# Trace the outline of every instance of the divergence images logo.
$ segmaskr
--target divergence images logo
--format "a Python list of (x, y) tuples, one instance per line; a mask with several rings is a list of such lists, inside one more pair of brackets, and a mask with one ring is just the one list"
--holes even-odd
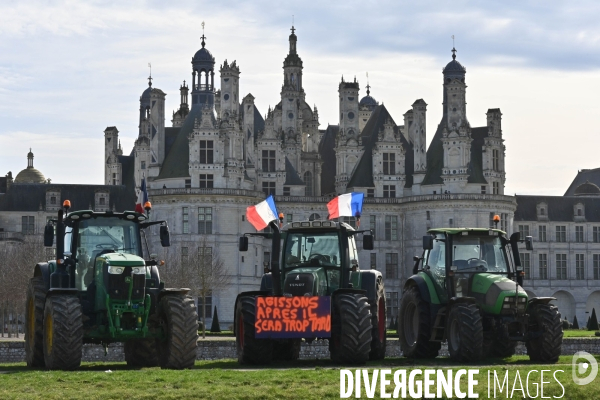
[[(596, 377), (598, 373), (598, 365), (594, 357), (589, 353), (581, 351), (574, 354), (572, 361), (572, 370), (573, 380), (575, 384), (580, 385), (586, 385), (592, 382)], [(586, 377), (581, 377), (588, 373), (590, 374)], [(584, 359), (584, 361), (579, 359)]]

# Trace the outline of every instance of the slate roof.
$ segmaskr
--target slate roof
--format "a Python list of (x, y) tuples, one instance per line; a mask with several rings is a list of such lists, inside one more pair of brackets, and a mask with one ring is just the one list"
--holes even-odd
[(5, 193), (7, 189), (7, 177), (0, 177), (0, 194), (3, 193)]
[(537, 221), (537, 204), (542, 203), (546, 203), (546, 213), (550, 221), (557, 221), (572, 222), (574, 219), (574, 205), (580, 203), (584, 205), (584, 216), (586, 221), (591, 222), (600, 222), (600, 197), (594, 197), (558, 196), (538, 196), (516, 195), (517, 207), (514, 217), (514, 221)]
[[(195, 119), (201, 122), (202, 116), (202, 107), (192, 107), (192, 109), (184, 121), (181, 127), (177, 128), (165, 128), (166, 133), (165, 137), (165, 141), (170, 140), (174, 140), (167, 150), (167, 142), (165, 148), (165, 158), (159, 175), (156, 179), (161, 179), (189, 177), (189, 144), (188, 135), (193, 131)], [(167, 129), (173, 129), (167, 134)], [(180, 129), (176, 133), (174, 129)]]
[(405, 170), (407, 177), (405, 187), (412, 187), (412, 175), (414, 171), (414, 162), (413, 147), (399, 131), (393, 119), (383, 104), (376, 107), (366, 125), (361, 133), (362, 143), (364, 147), (364, 151), (347, 186), (350, 187), (374, 187), (373, 174), (373, 166), (372, 151), (378, 139), (379, 134), (388, 118), (390, 119), (394, 127), (394, 132), (400, 135), (400, 140), (406, 151)]
[(135, 193), (136, 182), (135, 181), (135, 175), (134, 164), (135, 160), (134, 155), (126, 156), (120, 155), (122, 156), (118, 156), (118, 159), (121, 164), (122, 168), (122, 180), (123, 178), (122, 184), (130, 188), (133, 193)]
[(339, 130), (339, 125), (329, 125), (323, 134), (319, 146), (318, 151), (323, 161), (321, 177), (321, 193), (324, 194), (335, 193), (336, 162), (335, 149), (335, 140)]
[(165, 155), (169, 153), (179, 133), (180, 129), (180, 127), (165, 127)]
[[(442, 134), (443, 128), (446, 124), (446, 119), (443, 117), (431, 142), (427, 151), (427, 171), (424, 179), (421, 185), (443, 184), (442, 174), (443, 164), (443, 154)], [(486, 184), (488, 183), (483, 174), (482, 149), (485, 137), (487, 137), (488, 131), (488, 127), (478, 127), (476, 128), (471, 128), (471, 138), (473, 139), (471, 143), (471, 159), (470, 163), (468, 183), (477, 183)]]
[(595, 169), (584, 169), (578, 172), (578, 173), (574, 179), (565, 193), (564, 196), (575, 196), (577, 187), (587, 182), (591, 183), (597, 186), (600, 186), (600, 167)]
[(285, 159), (285, 163), (286, 179), (284, 186), (291, 185), (303, 185), (305, 184), (302, 180), (298, 175), (297, 171), (294, 168), (289, 160), (286, 155)]
[(46, 191), (51, 190), (59, 190), (61, 193), (61, 200), (70, 199), (72, 206), (72, 211), (85, 209), (89, 209), (90, 205), (94, 208), (95, 200), (95, 192), (99, 190), (109, 191), (109, 206), (119, 212), (135, 209), (135, 204), (137, 199), (133, 190), (123, 185), (88, 185), (66, 184), (13, 184), (5, 195), (0, 196), (0, 211), (13, 211), (36, 212), (46, 207)]

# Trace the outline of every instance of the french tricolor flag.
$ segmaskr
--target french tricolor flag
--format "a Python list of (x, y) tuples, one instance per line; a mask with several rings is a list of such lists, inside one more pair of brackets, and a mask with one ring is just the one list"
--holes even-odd
[(246, 217), (248, 221), (253, 225), (256, 230), (261, 230), (268, 226), (270, 222), (277, 219), (277, 212), (273, 197), (271, 194), (266, 200), (256, 205), (247, 207), (246, 213)]
[(330, 201), (327, 205), (330, 219), (341, 217), (359, 217), (362, 213), (362, 209), (364, 194), (356, 192), (344, 194), (339, 196)]
[(144, 213), (144, 207), (145, 203), (149, 201), (146, 184), (145, 178), (142, 178), (140, 190), (139, 188), (138, 192), (138, 196), (135, 208), (135, 211), (139, 213)]

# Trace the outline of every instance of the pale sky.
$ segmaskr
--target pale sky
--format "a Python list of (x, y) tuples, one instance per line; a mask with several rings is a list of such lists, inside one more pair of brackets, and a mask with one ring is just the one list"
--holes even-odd
[(139, 98), (147, 86), (148, 62), (152, 63), (153, 86), (166, 92), (166, 126), (170, 126), (171, 113), (179, 107), (179, 87), (183, 80), (191, 81), (191, 58), (200, 47), (201, 21), (205, 21), (206, 46), (212, 53), (218, 65), (236, 60), (241, 70), (240, 89), (242, 97), (251, 92), (262, 115), (278, 101), (283, 78), (282, 63), (288, 51), (288, 38), (294, 14), (299, 54), (304, 63), (303, 80), (307, 102), (318, 107), (322, 129), (338, 122), (338, 87), (342, 74), (346, 80), (357, 78), (364, 96), (368, 71), (372, 96), (384, 103), (398, 124), (416, 99), (422, 98), (428, 103), (427, 136), (430, 141), (442, 114), (442, 68), (451, 60), (452, 34), (456, 39), (457, 59), (467, 68), (467, 116), (473, 127), (485, 125), (485, 112), (490, 108), (500, 108), (503, 114), (502, 128), (506, 146), (507, 178), (505, 193), (563, 195), (579, 169), (599, 167), (600, 81), (600, 3), (592, 1), (564, 2), (532, 1), (473, 2), (467, 1), (345, 1), (341, 2), (197, 1), (74, 1), (0, 1), (0, 175), (12, 171), (14, 176), (26, 166), (26, 155), (31, 147), (35, 155), (34, 165), (55, 183), (103, 183), (103, 130), (108, 126), (117, 126), (125, 153), (129, 154), (137, 134)]

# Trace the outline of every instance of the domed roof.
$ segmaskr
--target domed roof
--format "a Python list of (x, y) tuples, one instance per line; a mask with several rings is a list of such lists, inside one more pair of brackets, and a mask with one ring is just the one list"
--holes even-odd
[(33, 154), (30, 148), (30, 151), (27, 156), (28, 160), (28, 164), (27, 168), (19, 172), (15, 178), (14, 183), (45, 183), (46, 179), (42, 173), (38, 170), (33, 167)]
[(586, 182), (580, 185), (576, 188), (574, 192), (575, 196), (596, 196), (600, 195), (600, 188), (596, 185), (588, 181), (586, 181)]
[(365, 96), (360, 100), (359, 105), (373, 106), (377, 106), (378, 104), (377, 102), (372, 96), (368, 95), (366, 96)]
[(46, 179), (42, 173), (38, 170), (32, 167), (31, 168), (27, 168), (18, 173), (13, 183), (45, 183)]
[(452, 56), (453, 60), (449, 62), (443, 70), (443, 74), (446, 75), (458, 75), (462, 76), (466, 73), (466, 69), (460, 62), (456, 61), (456, 50), (453, 48), (452, 50), (453, 54)]
[(211, 53), (205, 47), (205, 36), (201, 36), (202, 42), (201, 41), (202, 48), (197, 51), (194, 56), (192, 60), (192, 64), (208, 64), (214, 68), (215, 60)]

